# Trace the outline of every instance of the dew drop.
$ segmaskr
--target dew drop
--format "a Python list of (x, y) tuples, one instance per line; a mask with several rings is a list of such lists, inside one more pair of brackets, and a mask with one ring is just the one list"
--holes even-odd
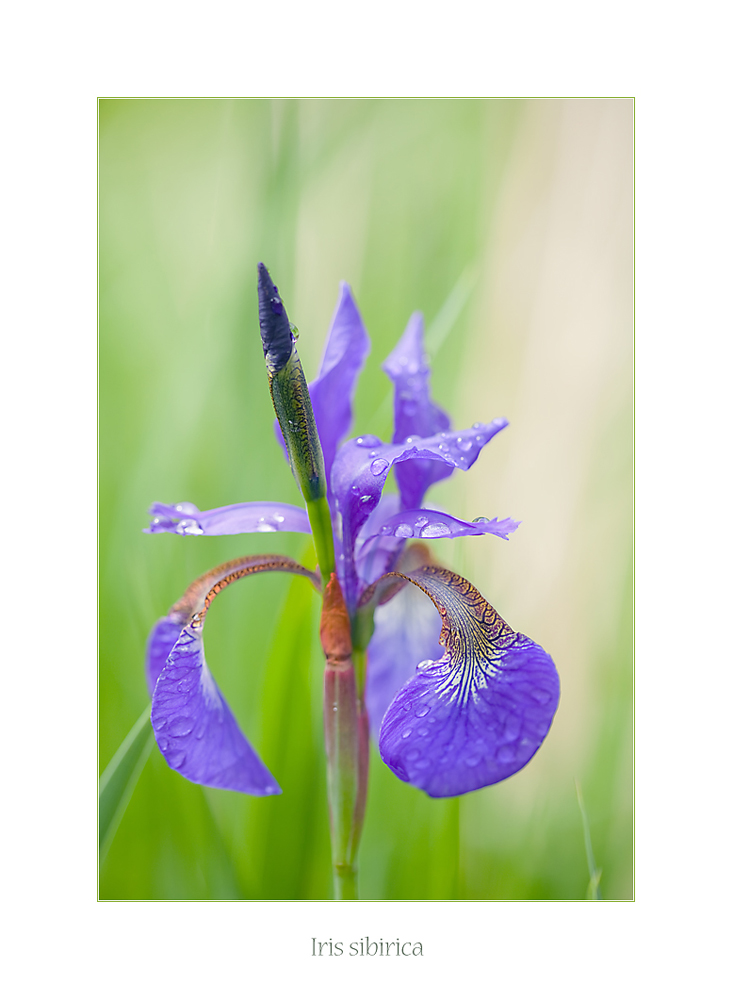
[[(420, 670), (424, 669), (429, 666), (434, 662), (430, 659), (426, 659), (417, 664), (416, 670)], [(427, 713), (423, 713), (423, 715), (425, 714)]]
[(256, 532), (272, 532), (277, 531), (277, 526), (274, 522), (274, 519), (270, 517), (260, 517), (256, 526)]
[(412, 526), (406, 523), (400, 523), (395, 529), (394, 533), (396, 537), (401, 538), (406, 538), (413, 537), (413, 530)]
[(415, 527), (419, 529), (425, 526), (429, 522), (429, 518), (426, 516), (421, 516), (415, 520)]
[(473, 445), (472, 441), (469, 439), (464, 439), (459, 437), (456, 442), (458, 447), (461, 451), (466, 452), (470, 451)]
[(160, 750), (163, 754), (167, 750), (169, 745), (169, 741), (164, 737), (158, 736), (157, 739), (157, 743)]
[(475, 439), (477, 446), (481, 446), (485, 443), (485, 439), (484, 435), (478, 434)]
[(504, 739), (507, 741), (514, 741), (519, 736), (521, 728), (521, 722), (519, 718), (515, 716), (510, 716), (506, 721), (504, 732)]
[(202, 535), (205, 533), (196, 520), (190, 519), (183, 519), (176, 525), (176, 533), (183, 535)]
[(541, 704), (545, 704), (549, 701), (551, 696), (548, 692), (541, 689), (536, 689), (531, 692), (531, 696), (538, 702)]
[(379, 476), (389, 468), (389, 462), (383, 458), (377, 458), (371, 463), (370, 470), (373, 476)]
[(420, 757), (420, 750), (415, 749), (408, 751), (405, 755), (405, 760), (410, 762), (415, 761)]
[(409, 729), (405, 729), (402, 733), (402, 739), (407, 739), (412, 733), (412, 729), (408, 728)]
[(414, 767), (422, 770), (430, 767), (431, 763), (429, 759), (422, 758), (424, 759), (419, 760), (415, 763)]
[(382, 442), (374, 435), (365, 435), (356, 439), (356, 445), (360, 447), (369, 448), (373, 448)]
[(480, 516), (473, 519), (472, 518), (472, 523), (489, 523), (490, 519), (486, 517), (482, 516)]
[(424, 726), (417, 729), (417, 735), (423, 737), (428, 735), (429, 734), (429, 730), (425, 727)]
[(505, 744), (500, 747), (497, 753), (497, 759), (502, 763), (508, 763), (514, 760), (515, 756), (514, 748)]
[(450, 528), (444, 522), (435, 522), (431, 524), (430, 523), (421, 529), (420, 536), (430, 538), (443, 537), (450, 534)]
[(430, 711), (430, 706), (424, 705), (418, 709), (415, 713), (416, 717), (422, 718), (426, 716)]
[(465, 764), (470, 767), (476, 766), (481, 760), (480, 756), (476, 755), (472, 755), (465, 758)]
[(175, 510), (178, 512), (185, 513), (191, 515), (199, 513), (198, 509), (193, 503), (187, 502), (182, 502), (175, 505)]
[(406, 446), (407, 445), (412, 445), (413, 441), (414, 440), (412, 436), (408, 436), (405, 441)]
[(169, 728), (169, 734), (174, 737), (183, 737), (189, 735), (193, 729), (194, 725), (193, 721), (190, 717), (180, 716), (171, 720)]
[(365, 504), (373, 500), (373, 497), (370, 495), (362, 495), (360, 498), (360, 503)]
[(483, 426), (480, 422), (476, 422), (472, 425), (472, 429), (478, 429), (482, 427)]
[(360, 487), (356, 484), (355, 484), (351, 486), (350, 490), (352, 494), (357, 495), (360, 493)]
[(389, 535), (391, 531), (389, 525), (383, 525), (380, 529), (380, 534), (385, 535)]

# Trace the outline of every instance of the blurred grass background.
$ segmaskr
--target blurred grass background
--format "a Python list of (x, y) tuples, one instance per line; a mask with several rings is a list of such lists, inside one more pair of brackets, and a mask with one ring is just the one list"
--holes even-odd
[[(186, 538), (142, 535), (149, 502), (192, 500), (202, 509), (250, 499), (300, 500), (275, 440), (257, 321), (255, 263), (265, 260), (300, 331), (299, 350), (308, 377), (314, 377), (341, 279), (351, 283), (373, 344), (358, 390), (354, 433), (391, 434), (391, 385), (379, 368), (416, 308), (424, 312), (434, 370), (434, 396), (461, 426), (506, 415), (512, 424), (487, 447), (473, 469), (436, 486), (428, 499), (460, 517), (511, 515), (524, 523), (508, 543), (493, 537), (435, 542), (435, 555), (472, 580), (512, 626), (539, 641), (556, 659), (563, 689), (556, 721), (544, 746), (526, 768), (508, 781), (455, 800), (432, 800), (395, 779), (374, 751), (360, 863), (362, 899), (584, 899), (589, 879), (574, 778), (581, 783), (604, 899), (632, 898), (632, 260), (633, 106), (630, 100), (102, 100), (99, 104), (100, 500), (99, 763), (103, 769), (147, 703), (142, 656), (147, 632), (195, 576), (219, 562), (247, 552), (276, 551), (314, 562), (310, 544), (297, 535)], [(169, 769), (155, 748), (100, 871), (101, 899), (329, 899), (330, 871), (321, 717), (321, 657), (317, 639), (317, 602), (306, 581), (273, 574), (244, 581), (223, 593), (208, 616), (207, 659), (235, 714), (285, 792), (264, 801), (192, 785)]]

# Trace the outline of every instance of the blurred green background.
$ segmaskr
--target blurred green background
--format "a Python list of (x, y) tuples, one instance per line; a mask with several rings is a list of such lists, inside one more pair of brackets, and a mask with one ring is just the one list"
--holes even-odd
[[(604, 899), (632, 898), (632, 265), (633, 103), (629, 100), (102, 100), (99, 105), (100, 569), (99, 763), (102, 771), (148, 701), (142, 670), (147, 631), (199, 573), (238, 554), (277, 550), (314, 564), (304, 536), (277, 534), (208, 538), (143, 535), (149, 502), (191, 500), (202, 509), (254, 499), (300, 500), (275, 438), (257, 321), (256, 262), (265, 260), (300, 331), (299, 350), (308, 377), (314, 377), (342, 278), (353, 286), (373, 347), (357, 392), (354, 433), (391, 434), (391, 384), (379, 368), (416, 308), (424, 311), (435, 395), (458, 427), (504, 415), (511, 421), (467, 474), (458, 472), (430, 492), (429, 502), (463, 518), (510, 515), (524, 522), (509, 542), (490, 537), (436, 541), (436, 556), (471, 579), (514, 628), (531, 636), (554, 655), (563, 690), (555, 724), (536, 758), (509, 781), (454, 800), (432, 800), (392, 776), (373, 749), (368, 806), (360, 859), (360, 892), (364, 899), (585, 899), (589, 879), (575, 779), (582, 787)], [(321, 711), (321, 657), (317, 639), (318, 602), (305, 580), (267, 573), (224, 591), (207, 618), (207, 659), (234, 712), (285, 793), (267, 800), (198, 787), (170, 770), (155, 747), (100, 871), (101, 899), (329, 899), (331, 895)]]

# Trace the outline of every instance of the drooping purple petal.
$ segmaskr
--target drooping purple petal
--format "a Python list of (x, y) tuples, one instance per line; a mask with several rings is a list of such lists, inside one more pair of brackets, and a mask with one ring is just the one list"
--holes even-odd
[(277, 531), (310, 533), (311, 529), (306, 511), (299, 507), (285, 503), (262, 501), (255, 501), (230, 505), (201, 512), (193, 503), (184, 502), (174, 505), (153, 503), (148, 511), (153, 518), (149, 527), (143, 530), (147, 533), (167, 532), (182, 535), (225, 535), (255, 532), (272, 532)]
[(191, 781), (213, 787), (237, 791), (257, 796), (279, 794), (281, 789), (242, 733), (211, 675), (204, 657), (201, 624), (184, 627), (155, 686), (151, 719), (157, 743), (168, 764)]
[(145, 665), (146, 680), (149, 692), (152, 697), (156, 682), (186, 622), (185, 617), (182, 622), (179, 616), (170, 614), (159, 619), (154, 626), (149, 635), (146, 648)]
[(412, 676), (418, 663), (440, 657), (443, 651), (439, 643), (441, 619), (432, 602), (416, 587), (405, 587), (387, 603), (377, 608), (374, 615), (374, 632), (368, 647), (367, 675), (365, 696), (372, 738), (377, 741), (382, 720), (387, 709), (397, 693)]
[(500, 781), (524, 767), (538, 749), (548, 732), (559, 700), (559, 679), (552, 659), (539, 645), (520, 633), (515, 633), (467, 580), (439, 567), (428, 567), (403, 575), (429, 594), (443, 618), (442, 643), (447, 651), (441, 659), (421, 664), (387, 709), (380, 731), (380, 751), (382, 758), (398, 777), (436, 797), (459, 795)]
[[(288, 557), (279, 555), (246, 557), (223, 564), (194, 581), (183, 596), (155, 626), (148, 642), (146, 672), (148, 683), (154, 683), (151, 719), (158, 746), (169, 765), (191, 781), (214, 787), (261, 795), (277, 794), (281, 790), (245, 738), (212, 677), (205, 660), (203, 642), (203, 627), (207, 611), (215, 596), (230, 583), (256, 573), (277, 570), (307, 576), (318, 588), (318, 577)], [(178, 632), (171, 649), (169, 643), (175, 628)]]
[(340, 516), (343, 562), (340, 572), (345, 599), (349, 607), (353, 608), (357, 596), (358, 584), (353, 558), (355, 541), (360, 530), (379, 502), (390, 468), (395, 464), (423, 458), (440, 461), (449, 466), (466, 470), (472, 466), (484, 445), (509, 423), (502, 417), (489, 424), (475, 423), (471, 429), (451, 432), (444, 431), (429, 438), (410, 437), (404, 443), (385, 444), (370, 434), (347, 442), (339, 449), (332, 468), (331, 485), (337, 511)]
[[(394, 383), (394, 427), (393, 442), (401, 443), (411, 436), (430, 437), (435, 434), (450, 429), (450, 420), (447, 414), (430, 399), (430, 371), (423, 345), (423, 316), (417, 311), (410, 318), (402, 338), (381, 367)], [(453, 470), (442, 462), (419, 459), (395, 469), (395, 476), (402, 498), (402, 507), (415, 508), (421, 505), (425, 492), (430, 485), (449, 476)]]
[[(338, 445), (350, 430), (352, 419), (352, 404), (356, 381), (370, 348), (370, 341), (348, 284), (343, 281), (340, 286), (340, 293), (330, 326), (318, 375), (309, 385), (309, 392), (323, 453), (326, 474), (328, 478)], [(276, 424), (275, 431), (281, 446), (285, 449), (280, 426)]]

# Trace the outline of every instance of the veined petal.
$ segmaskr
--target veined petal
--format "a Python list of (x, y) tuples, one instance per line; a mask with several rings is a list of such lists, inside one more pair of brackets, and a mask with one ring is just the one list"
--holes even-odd
[(164, 664), (158, 673), (153, 693), (151, 720), (157, 743), (169, 766), (196, 783), (258, 795), (278, 794), (280, 789), (239, 728), (232, 713), (213, 679), (205, 660), (203, 641), (203, 629), (207, 611), (215, 596), (232, 582), (255, 573), (276, 570), (307, 576), (318, 588), (319, 582), (317, 576), (287, 557), (276, 555), (247, 557), (229, 562), (204, 575), (192, 584), (181, 599), (153, 629), (148, 646), (147, 674), (149, 681), (158, 667), (163, 648), (178, 625), (178, 634)]
[(311, 529), (306, 511), (299, 507), (285, 503), (262, 501), (255, 501), (230, 505), (201, 512), (193, 503), (183, 502), (172, 506), (155, 502), (148, 510), (153, 519), (149, 527), (143, 530), (147, 533), (169, 532), (184, 535), (224, 535), (255, 532), (270, 532), (277, 531), (310, 533)]
[[(393, 442), (402, 443), (410, 436), (428, 437), (450, 428), (450, 420), (447, 414), (430, 399), (430, 371), (423, 345), (423, 316), (418, 311), (411, 316), (401, 340), (381, 367), (394, 383), (394, 429)], [(420, 507), (426, 489), (432, 484), (450, 475), (453, 470), (442, 462), (419, 459), (407, 465), (399, 466), (395, 471), (395, 476), (402, 498), (402, 505), (407, 508)]]
[(447, 570), (430, 566), (405, 574), (394, 574), (418, 585), (434, 602), (443, 620), (441, 643), (447, 650), (441, 659), (420, 664), (415, 674), (399, 692), (385, 714), (380, 731), (380, 752), (384, 761), (397, 776), (435, 797), (455, 796), (501, 781), (525, 766), (538, 749), (549, 730), (559, 699), (559, 679), (552, 659), (537, 643), (512, 629), (467, 580)]
[[(352, 404), (356, 382), (370, 348), (369, 338), (348, 284), (342, 281), (340, 288), (340, 294), (330, 326), (318, 375), (309, 385), (310, 397), (322, 448), (326, 473), (328, 478), (339, 443), (350, 429), (352, 421)], [(276, 425), (275, 434), (284, 450), (285, 446), (280, 428)]]
[(332, 468), (331, 488), (340, 517), (343, 562), (340, 572), (346, 601), (349, 608), (353, 608), (357, 597), (358, 583), (354, 562), (354, 547), (358, 533), (379, 502), (390, 468), (396, 464), (422, 458), (440, 461), (449, 466), (466, 470), (472, 466), (482, 449), (494, 435), (509, 424), (501, 417), (489, 424), (475, 423), (471, 429), (451, 432), (444, 431), (429, 438), (411, 437), (402, 443), (384, 444), (376, 436), (368, 435), (347, 441), (339, 450)]

